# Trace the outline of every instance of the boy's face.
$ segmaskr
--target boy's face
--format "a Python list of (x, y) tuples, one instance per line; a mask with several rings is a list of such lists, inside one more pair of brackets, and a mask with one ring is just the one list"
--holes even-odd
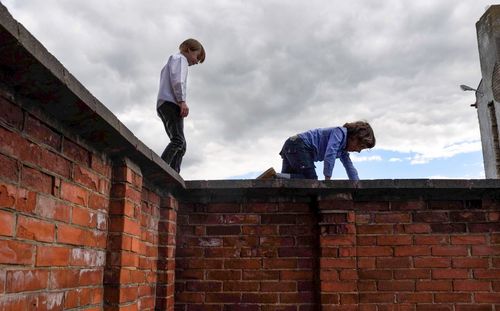
[(190, 66), (195, 65), (199, 63), (199, 57), (201, 50), (195, 50), (197, 51), (191, 50), (186, 51), (188, 52), (183, 52), (183, 55), (187, 58), (189, 67)]
[(352, 139), (348, 139), (346, 149), (349, 152), (358, 152), (358, 153), (364, 149), (366, 149), (365, 148), (360, 141), (356, 138)]

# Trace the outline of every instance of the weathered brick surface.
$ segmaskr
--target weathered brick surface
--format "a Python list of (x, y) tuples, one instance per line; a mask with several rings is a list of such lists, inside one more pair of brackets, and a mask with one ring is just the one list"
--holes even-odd
[(160, 195), (144, 186), (142, 175), (126, 165), (113, 166), (108, 157), (93, 150), (81, 139), (65, 136), (72, 133), (38, 111), (36, 117), (4, 93), (0, 93), (0, 210), (0, 310), (58, 310), (67, 309), (90, 310), (111, 310), (117, 308), (125, 310), (174, 310), (174, 287), (176, 215), (177, 203), (175, 197)]
[(181, 204), (179, 210), (177, 240), (177, 253), (176, 304), (178, 310), (189, 310), (209, 308), (216, 310), (224, 305), (231, 305), (231, 310), (263, 310), (267, 308), (280, 308), (295, 304), (294, 310), (303, 310), (312, 309), (316, 305), (315, 296), (317, 288), (315, 284), (318, 251), (315, 214), (310, 211), (309, 203), (255, 203), (232, 204), (224, 203), (202, 204)]
[(350, 196), (341, 199), (313, 201), (307, 204), (285, 197), (267, 197), (262, 199), (279, 202), (250, 203), (240, 199), (232, 203), (218, 203), (213, 196), (210, 203), (181, 203), (179, 212), (177, 238), (176, 310), (184, 310), (286, 310), (316, 310), (320, 305), (326, 310), (495, 310), (498, 304), (500, 253), (496, 214), (500, 205), (485, 198), (483, 202), (462, 200), (454, 194), (450, 199), (430, 200), (410, 198), (408, 202), (375, 199), (371, 202), (358, 202)]

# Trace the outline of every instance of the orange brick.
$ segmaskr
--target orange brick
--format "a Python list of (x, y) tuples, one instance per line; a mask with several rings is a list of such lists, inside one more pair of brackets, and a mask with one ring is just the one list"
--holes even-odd
[(45, 196), (39, 195), (37, 198), (35, 213), (40, 216), (52, 220), (57, 220), (65, 222), (70, 222), (70, 215), (71, 207), (68, 206), (50, 196)]
[(75, 269), (63, 269), (59, 270), (52, 270), (50, 276), (49, 289), (59, 289), (75, 287), (79, 284), (79, 270)]
[(48, 270), (7, 270), (6, 285), (6, 292), (8, 293), (30, 291), (45, 289), (47, 287), (48, 275), (49, 275)]
[(19, 216), (17, 226), (17, 237), (19, 238), (35, 240), (37, 241), (52, 242), (54, 241), (55, 229), (55, 224), (32, 218), (25, 217), (23, 216)]
[(68, 183), (63, 181), (62, 183), (61, 181), (61, 199), (77, 204), (83, 206), (87, 206), (88, 201), (89, 197), (89, 193), (88, 190), (74, 184)]
[(22, 242), (6, 240), (0, 240), (0, 264), (32, 264), (33, 258), (34, 247), (33, 245)]
[(97, 224), (97, 217), (96, 213), (89, 209), (76, 206), (75, 205), (72, 209), (72, 223), (75, 224), (82, 226), (93, 228), (95, 228)]
[(90, 231), (79, 228), (74, 226), (62, 224), (57, 224), (57, 241), (61, 243), (73, 244), (74, 245), (83, 245), (92, 246), (96, 242), (91, 239), (92, 235), (91, 235)]
[(0, 235), (7, 236), (13, 236), (14, 233), (15, 215), (11, 212), (0, 210)]
[(36, 246), (36, 266), (68, 266), (69, 262), (70, 249), (63, 247), (41, 246)]

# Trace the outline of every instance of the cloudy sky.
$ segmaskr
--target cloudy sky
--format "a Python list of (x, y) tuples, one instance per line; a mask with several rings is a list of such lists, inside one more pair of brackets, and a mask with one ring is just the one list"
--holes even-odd
[[(470, 105), (475, 101), (473, 92), (462, 92), (458, 86), (464, 83), (476, 88), (480, 77), (475, 24), (491, 2), (483, 0), (342, 0), (210, 0), (142, 0), (63, 0), (26, 1), (0, 0), (16, 18), (143, 142), (160, 155), (168, 140), (155, 108), (160, 71), (170, 54), (177, 52), (178, 44), (190, 36), (202, 42), (208, 54), (205, 63), (189, 68), (187, 101), (191, 111), (184, 127), (189, 147), (180, 173), (186, 179), (211, 179), (252, 178), (270, 166), (282, 167), (278, 153), (286, 137), (312, 128), (342, 125), (346, 122), (363, 119), (371, 123), (377, 136), (377, 147), (352, 156), (361, 178), (484, 178), (477, 113)], [(347, 178), (338, 160), (333, 178)], [(322, 165), (318, 162), (317, 168), (321, 179)]]

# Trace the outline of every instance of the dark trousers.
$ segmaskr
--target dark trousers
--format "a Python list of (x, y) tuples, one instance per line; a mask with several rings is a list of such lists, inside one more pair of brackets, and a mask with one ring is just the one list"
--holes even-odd
[(305, 146), (304, 142), (297, 136), (292, 136), (284, 144), (280, 154), (282, 158), (282, 168), (281, 173), (286, 173), (290, 174), (291, 178), (298, 179), (318, 179), (315, 169), (313, 154), (312, 150)]
[(164, 102), (158, 109), (157, 111), (164, 125), (167, 134), (171, 141), (170, 142), (162, 153), (161, 158), (178, 173), (180, 172), (180, 168), (182, 161), (182, 159), (186, 151), (186, 142), (184, 134), (183, 118), (180, 115), (180, 107), (176, 104), (168, 102)]

